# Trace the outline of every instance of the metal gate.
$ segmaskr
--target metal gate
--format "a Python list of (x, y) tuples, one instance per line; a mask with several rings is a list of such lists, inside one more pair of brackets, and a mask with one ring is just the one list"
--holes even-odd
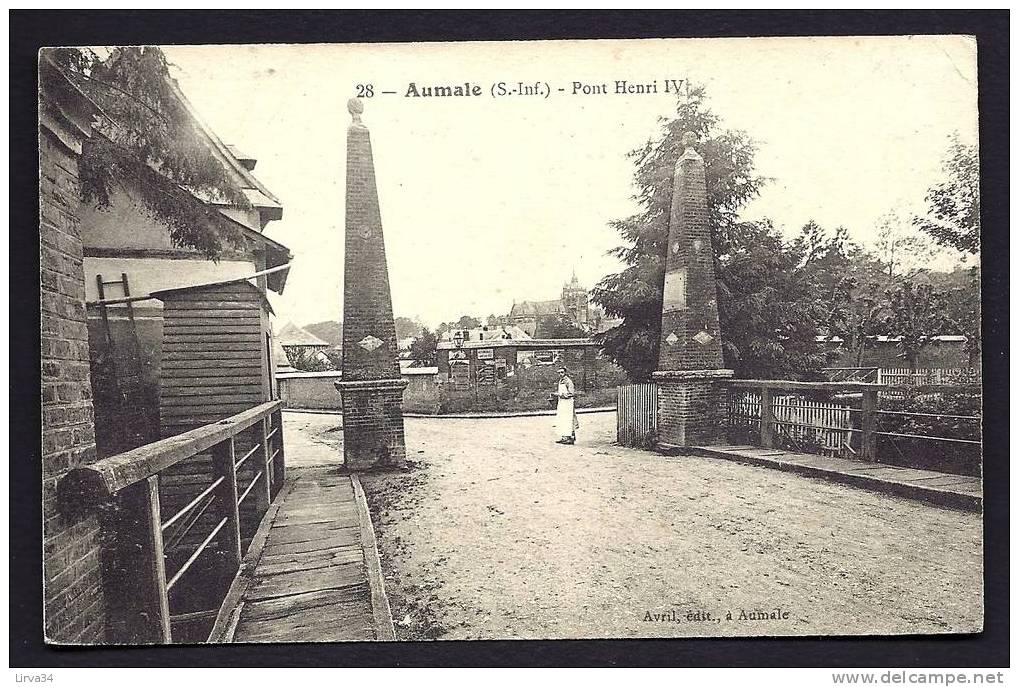
[(617, 392), (617, 443), (624, 446), (647, 448), (653, 448), (657, 436), (658, 388), (652, 382), (619, 386)]

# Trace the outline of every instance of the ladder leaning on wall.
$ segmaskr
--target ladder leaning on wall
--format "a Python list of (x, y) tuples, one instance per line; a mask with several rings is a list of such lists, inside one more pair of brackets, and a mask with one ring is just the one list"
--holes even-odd
[(116, 297), (107, 293), (107, 286), (120, 286), (124, 298), (131, 298), (130, 288), (127, 273), (121, 273), (120, 279), (104, 280), (102, 274), (97, 274), (96, 279), (105, 348), (104, 372), (109, 386), (109, 398), (116, 405), (113, 409), (119, 420), (110, 429), (117, 433), (117, 440), (124, 448), (136, 446), (151, 440), (148, 434), (153, 430), (144, 395), (144, 378), (142, 370), (142, 352), (136, 326), (133, 304), (130, 300), (122, 304), (127, 316), (128, 334), (125, 349), (118, 354), (118, 348), (111, 328), (109, 307), (104, 301), (109, 297)]

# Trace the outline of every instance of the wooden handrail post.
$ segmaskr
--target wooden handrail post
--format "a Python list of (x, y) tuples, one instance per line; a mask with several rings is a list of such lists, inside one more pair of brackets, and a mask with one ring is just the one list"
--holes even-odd
[(774, 446), (774, 412), (772, 394), (772, 389), (768, 387), (761, 388), (760, 429), (760, 440), (763, 447), (770, 448)]
[(877, 461), (877, 426), (878, 392), (875, 388), (863, 391), (861, 406), (861, 456), (864, 461)]
[(277, 489), (282, 488), (285, 475), (285, 446), (283, 428), (282, 413), (282, 409), (277, 409), (272, 415), (274, 425), (276, 429), (275, 442), (278, 447), (278, 454), (274, 462), (274, 470), (276, 479), (278, 484)]
[(154, 475), (123, 490), (104, 511), (103, 524), (107, 532), (103, 552), (103, 586), (107, 602), (108, 640), (117, 643), (168, 643), (172, 642), (159, 497), (159, 477)]
[(237, 476), (235, 462), (235, 442), (233, 436), (212, 447), (213, 464), (216, 475), (226, 477), (218, 490), (219, 513), (228, 520), (223, 530), (225, 538), (223, 545), (229, 563), (232, 569), (239, 569), (241, 560), (241, 540), (238, 504)]
[(262, 472), (261, 482), (253, 487), (254, 507), (257, 515), (256, 520), (256, 527), (262, 516), (268, 510), (272, 496), (272, 473), (271, 452), (265, 418), (254, 427), (255, 433), (255, 441), (261, 444), (261, 460), (252, 469), (252, 475)]
[(163, 538), (158, 475), (153, 475), (146, 479), (145, 484), (146, 495), (145, 499), (148, 515), (147, 522), (149, 570), (151, 594), (155, 596), (155, 605), (160, 639), (164, 644), (172, 641)]

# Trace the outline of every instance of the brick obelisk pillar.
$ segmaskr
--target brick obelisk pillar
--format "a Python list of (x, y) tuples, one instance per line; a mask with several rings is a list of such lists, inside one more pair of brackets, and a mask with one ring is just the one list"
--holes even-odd
[(359, 118), (364, 109), (362, 100), (352, 99), (347, 104), (353, 120), (348, 129), (347, 138), (342, 378), (335, 385), (342, 395), (345, 466), (353, 471), (381, 467), (397, 467), (403, 463), (406, 454), (402, 408), (402, 395), (407, 382), (401, 378), (383, 233), (369, 132)]
[(675, 165), (663, 298), (661, 334), (658, 366), (652, 377), (659, 387), (658, 447), (665, 451), (716, 443), (721, 429), (720, 404), (723, 390), (719, 383), (734, 373), (724, 368), (718, 312), (713, 249), (708, 221), (708, 208), (704, 161), (694, 148), (696, 136), (688, 131), (681, 139), (686, 149)]

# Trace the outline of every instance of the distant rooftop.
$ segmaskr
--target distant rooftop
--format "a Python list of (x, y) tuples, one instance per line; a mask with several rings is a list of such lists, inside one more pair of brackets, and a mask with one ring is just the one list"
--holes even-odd
[(292, 322), (289, 322), (275, 335), (281, 346), (302, 347), (319, 347), (326, 348), (331, 347), (329, 343), (309, 332), (303, 328), (296, 325)]

